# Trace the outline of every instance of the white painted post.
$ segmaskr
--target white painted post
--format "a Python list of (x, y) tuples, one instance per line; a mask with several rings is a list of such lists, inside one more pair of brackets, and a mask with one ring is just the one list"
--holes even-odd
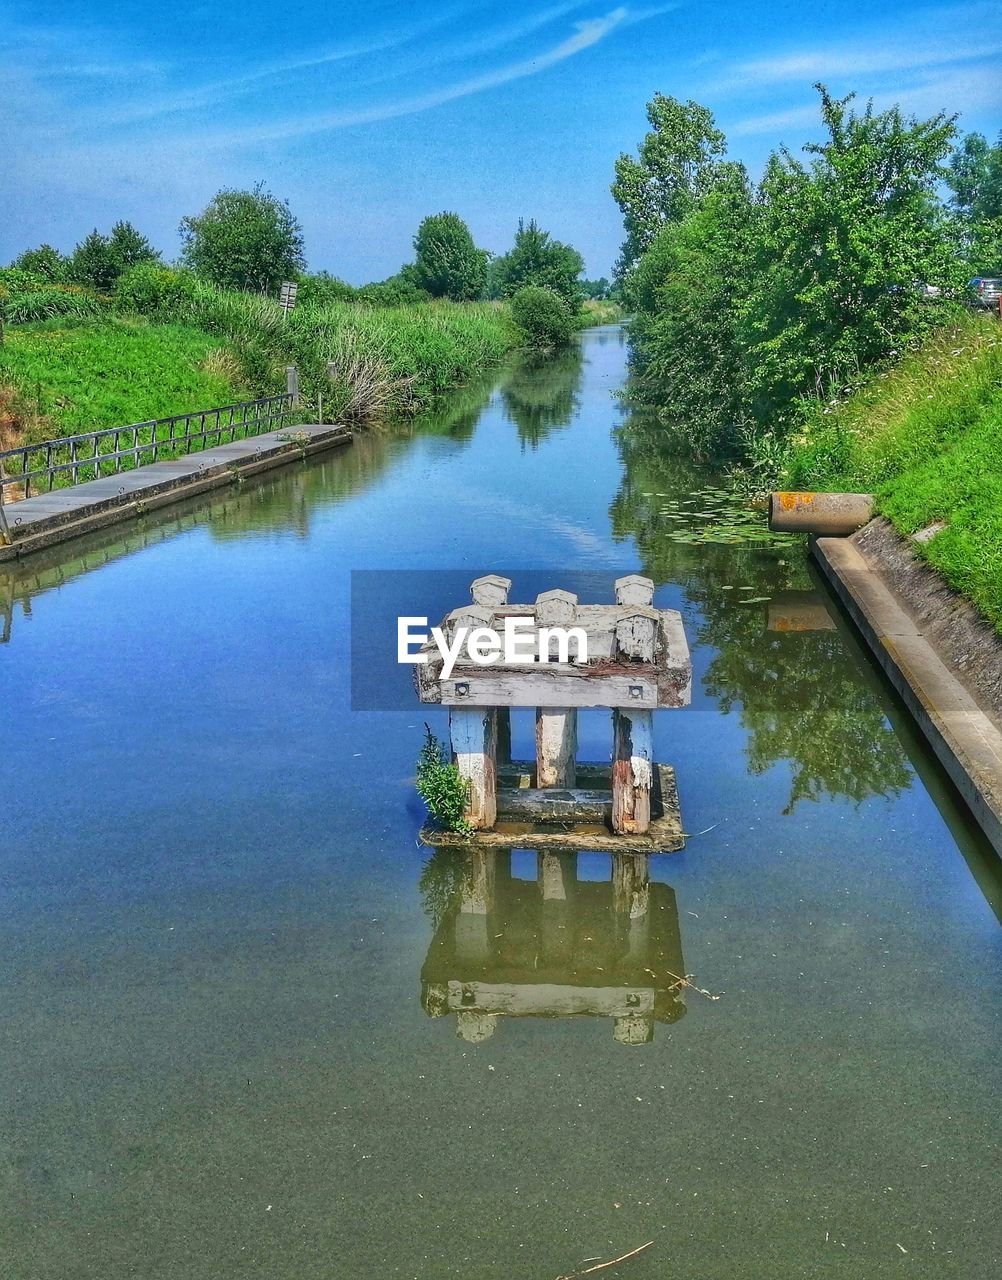
[(613, 712), (614, 745), (612, 767), (612, 826), (616, 834), (643, 834), (649, 829), (651, 812), (651, 791), (654, 762), (653, 733), (653, 718), (650, 711), (630, 708), (616, 708)]
[(537, 788), (560, 787), (573, 788), (576, 784), (577, 708), (559, 707), (536, 708), (536, 736)]
[(496, 820), (497, 767), (496, 762), (496, 717), (494, 708), (474, 707), (467, 708), (451, 707), (450, 712), (450, 737), (453, 760), (469, 789), (466, 812), (467, 819), (472, 827), (477, 830), (493, 828)]
[(299, 375), (297, 366), (289, 364), (286, 368), (286, 379), (287, 393), (292, 399), (293, 406), (298, 407), (300, 400), (300, 396)]

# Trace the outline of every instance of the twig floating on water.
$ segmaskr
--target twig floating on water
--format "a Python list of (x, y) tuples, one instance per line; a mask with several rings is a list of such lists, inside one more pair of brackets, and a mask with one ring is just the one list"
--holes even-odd
[(559, 1276), (556, 1280), (575, 1280), (579, 1277), (585, 1276), (615, 1266), (636, 1256), (653, 1245), (654, 1240), (647, 1242), (623, 1255), (612, 1260), (600, 1263), (586, 1269)]

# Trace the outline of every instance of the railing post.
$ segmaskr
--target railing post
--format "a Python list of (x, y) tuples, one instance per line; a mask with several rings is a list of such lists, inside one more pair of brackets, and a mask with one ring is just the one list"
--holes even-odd
[(300, 400), (299, 375), (297, 366), (289, 364), (286, 368), (286, 382), (287, 394), (291, 397), (292, 407), (298, 407)]
[(3, 495), (3, 485), (0, 481), (0, 541), (5, 545), (10, 545), (11, 541), (10, 532), (5, 509)]

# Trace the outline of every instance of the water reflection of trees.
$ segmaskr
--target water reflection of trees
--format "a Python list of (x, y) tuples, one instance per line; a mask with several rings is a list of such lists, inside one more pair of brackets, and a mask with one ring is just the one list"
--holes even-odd
[(582, 377), (583, 353), (579, 343), (575, 343), (555, 354), (525, 354), (519, 358), (502, 384), (501, 391), (506, 411), (516, 425), (521, 443), (533, 450), (552, 432), (568, 425), (579, 408), (579, 391)]
[(878, 702), (836, 631), (770, 631), (768, 603), (742, 604), (741, 598), (772, 597), (790, 588), (811, 585), (800, 550), (678, 543), (670, 538), (674, 523), (660, 513), (661, 495), (683, 496), (708, 484), (706, 472), (681, 455), (666, 453), (655, 420), (638, 414), (618, 434), (625, 475), (610, 511), (615, 537), (636, 540), (645, 571), (657, 581), (682, 584), (694, 609), (687, 618), (698, 642), (715, 651), (703, 678), (704, 687), (726, 713), (737, 710), (748, 733), (747, 752), (750, 771), (760, 775), (779, 762), (789, 762), (793, 776), (787, 813), (803, 800), (843, 796), (857, 802), (875, 795), (892, 795), (909, 785), (911, 776), (903, 751)]
[(472, 439), (484, 409), (490, 399), (497, 380), (493, 371), (489, 376), (454, 389), (449, 394), (414, 418), (409, 425), (409, 431), (414, 434), (447, 436), (452, 440), (465, 442)]

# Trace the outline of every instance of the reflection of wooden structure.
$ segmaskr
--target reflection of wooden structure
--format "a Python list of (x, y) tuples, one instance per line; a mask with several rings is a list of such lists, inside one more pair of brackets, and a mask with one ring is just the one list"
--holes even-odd
[[(682, 707), (691, 699), (691, 662), (680, 613), (652, 608), (654, 583), (633, 573), (615, 582), (616, 604), (580, 604), (574, 594), (557, 589), (540, 593), (533, 604), (508, 603), (511, 580), (491, 574), (472, 582), (472, 604), (451, 611), (441, 626), (451, 640), (461, 626), (503, 632), (506, 618), (530, 620), (536, 639), (533, 650), (553, 653), (555, 641), (547, 636), (547, 628), (580, 629), (588, 646), (585, 660), (574, 640), (562, 660), (531, 664), (476, 664), (464, 653), (446, 679), (441, 656), (431, 642), (425, 647), (426, 662), (414, 668), (420, 701), (449, 706), (452, 756), (470, 791), (466, 817), (483, 843), (510, 847), (535, 843), (524, 838), (527, 832), (541, 835), (543, 845), (561, 844), (561, 830), (546, 829), (547, 822), (564, 828), (563, 847), (661, 852), (683, 847), (673, 770), (654, 762), (652, 710)], [(583, 767), (577, 763), (577, 713), (580, 707), (609, 707), (612, 712), (612, 765)], [(536, 718), (536, 762), (514, 789), (502, 775), (508, 765), (511, 707), (534, 707)], [(425, 832), (422, 838), (433, 844), (456, 843), (443, 833)], [(566, 834), (567, 823), (589, 823), (595, 829)], [(498, 817), (516, 821), (496, 826)]]
[(686, 1012), (678, 980), (684, 973), (675, 893), (669, 886), (650, 882), (648, 855), (614, 853), (611, 882), (578, 881), (576, 853), (538, 852), (536, 882), (512, 879), (509, 854), (475, 847), (463, 853), (463, 880), (439, 925), (422, 970), (422, 1006), (430, 1016), (456, 1015), (458, 1035), (473, 1043), (493, 1036), (500, 1016), (557, 1017), (579, 1015), (613, 1018), (615, 1040), (629, 1045), (652, 1040), (656, 1022), (674, 1022)]

